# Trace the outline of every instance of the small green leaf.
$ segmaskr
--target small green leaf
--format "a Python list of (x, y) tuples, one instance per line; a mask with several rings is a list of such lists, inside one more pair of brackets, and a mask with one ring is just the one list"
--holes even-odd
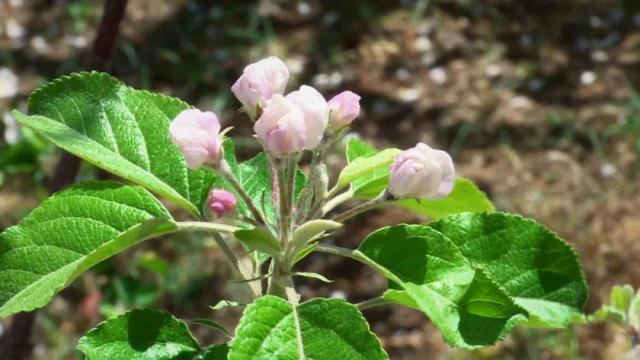
[(619, 310), (624, 312), (628, 311), (632, 301), (634, 294), (634, 290), (632, 286), (627, 284), (623, 286), (614, 286), (611, 291), (610, 297), (611, 305), (615, 307)]
[[(334, 299), (315, 299), (299, 305), (295, 310), (289, 302), (273, 296), (266, 296), (258, 299), (246, 308), (231, 344), (228, 360), (307, 359), (338, 360), (366, 360), (389, 359), (379, 342), (356, 307), (342, 300)], [(302, 339), (302, 355), (299, 349), (298, 339)]]
[[(398, 149), (386, 149), (369, 157), (360, 157), (355, 159), (346, 166), (339, 175), (338, 185), (345, 186), (358, 179), (361, 181), (361, 187), (366, 183), (374, 181), (381, 176), (384, 177), (381, 172), (376, 172), (376, 170), (383, 169), (388, 169), (389, 166), (401, 151)], [(357, 193), (357, 189), (353, 190)]]
[(255, 250), (274, 256), (280, 253), (280, 246), (278, 240), (274, 238), (270, 231), (263, 227), (258, 227), (251, 229), (244, 229), (238, 230), (233, 233), (236, 238), (250, 248), (250, 249)]
[(47, 84), (32, 94), (29, 100), (30, 117), (15, 110), (14, 115), (19, 122), (33, 129), (63, 149), (99, 167), (126, 179), (139, 184), (179, 205), (193, 214), (199, 214), (214, 178), (213, 172), (205, 168), (194, 171), (187, 168), (183, 155), (170, 140), (168, 130), (170, 122), (180, 111), (190, 108), (187, 104), (177, 99), (130, 88), (108, 74), (92, 72), (88, 73), (78, 73), (62, 77)]
[(341, 228), (342, 224), (334, 221), (322, 219), (318, 219), (309, 221), (299, 226), (294, 232), (291, 248), (293, 253), (296, 254), (303, 249), (304, 249), (307, 244), (311, 242), (326, 231)]
[(69, 188), (52, 196), (17, 225), (8, 229), (0, 235), (0, 318), (22, 311), (29, 311), (45, 305), (55, 293), (72, 282), (79, 274), (107, 258), (141, 241), (177, 230), (177, 228), (170, 215), (161, 203), (142, 187), (125, 185), (114, 182), (87, 182)]
[(90, 360), (137, 360), (192, 359), (200, 351), (200, 347), (189, 331), (185, 323), (165, 312), (154, 310), (146, 309), (144, 310), (134, 310), (117, 317), (104, 321), (79, 340), (78, 349)]
[(615, 286), (611, 289), (610, 298), (610, 304), (604, 305), (593, 314), (593, 319), (600, 321), (611, 321), (616, 323), (621, 326), (625, 327), (628, 326), (631, 319), (631, 309), (634, 298), (634, 289), (629, 285), (625, 285), (623, 286)]
[(333, 281), (320, 274), (311, 272), (297, 272), (292, 275), (297, 276), (298, 276), (316, 279), (326, 283), (332, 283)]
[(528, 325), (562, 327), (582, 317), (580, 310), (586, 300), (587, 288), (580, 264), (573, 249), (555, 235), (537, 223), (519, 216), (501, 213), (464, 213), (450, 216), (428, 225), (399, 225), (383, 228), (369, 235), (361, 245), (358, 252), (390, 279), (390, 289), (385, 295), (385, 299), (421, 310), (428, 315), (451, 345), (471, 348), (489, 345), (504, 337), (516, 323), (527, 320)]
[(230, 332), (226, 329), (226, 327), (218, 322), (215, 321), (210, 319), (193, 319), (191, 320), (186, 320), (187, 323), (192, 324), (203, 326), (222, 332), (226, 335), (231, 336), (232, 336)]
[(315, 243), (304, 248), (298, 252), (294, 258), (293, 264), (297, 263), (303, 259), (315, 250), (319, 244), (317, 241), (316, 243)]
[(210, 306), (211, 309), (216, 311), (227, 307), (235, 307), (242, 306), (246, 305), (238, 302), (226, 300), (221, 300), (215, 305), (214, 306)]

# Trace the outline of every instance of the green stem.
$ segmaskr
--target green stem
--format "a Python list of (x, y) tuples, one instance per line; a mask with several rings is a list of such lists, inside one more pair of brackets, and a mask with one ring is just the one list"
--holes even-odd
[(223, 176), (228, 180), (241, 197), (249, 209), (253, 216), (255, 220), (262, 224), (266, 224), (266, 223), (261, 213), (257, 208), (248, 194), (245, 190), (242, 185), (232, 172), (230, 167), (226, 160), (222, 160), (219, 165), (218, 169)]
[(392, 302), (386, 299), (382, 296), (379, 296), (374, 298), (366, 300), (357, 304), (356, 305), (359, 310), (363, 310), (378, 306), (384, 305)]
[[(237, 256), (235, 254), (227, 243), (217, 231), (213, 230), (208, 230), (218, 245), (222, 250), (232, 265), (232, 269), (244, 280), (252, 279), (251, 271), (247, 269)], [(262, 293), (260, 284), (255, 282), (246, 282), (255, 299), (256, 298), (261, 297)], [(195, 229), (188, 227), (183, 227), (183, 229)], [(203, 227), (197, 228), (201, 230), (204, 228)], [(179, 223), (180, 225), (185, 223)]]
[(310, 171), (309, 178), (302, 192), (297, 204), (296, 211), (296, 215), (295, 224), (303, 223), (311, 214), (309, 210), (313, 209), (316, 202), (316, 198), (317, 194), (315, 194), (316, 182), (319, 181), (318, 176), (318, 172), (316, 168), (318, 165), (321, 154), (321, 150), (318, 148), (312, 152), (312, 159), (309, 167)]
[(322, 213), (318, 214), (319, 217), (323, 216), (328, 213), (336, 207), (341, 204), (353, 198), (353, 191), (349, 190), (347, 191), (334, 197), (328, 201), (326, 203), (321, 209)]
[(291, 239), (291, 219), (293, 204), (293, 191), (294, 187), (296, 156), (291, 156), (276, 162), (278, 174), (277, 179), (278, 185), (279, 207), (279, 232), (281, 252), (281, 256), (273, 257), (273, 274), (269, 286), (268, 293), (285, 298), (285, 290), (288, 284), (292, 284), (290, 269), (286, 260), (288, 252), (288, 246)]
[(326, 196), (327, 199), (330, 199), (337, 195), (344, 186), (340, 186), (339, 184), (336, 184), (334, 187), (329, 190)]
[(278, 184), (279, 208), (279, 231), (280, 243), (282, 251), (286, 252), (288, 246), (290, 225), (291, 206), (291, 202), (289, 198), (289, 192), (287, 168), (289, 163), (288, 159), (284, 159), (278, 162), (277, 166), (278, 174), (277, 178)]
[(188, 231), (210, 231), (228, 233), (232, 233), (240, 229), (240, 228), (233, 226), (224, 224), (207, 222), (188, 221), (186, 222), (178, 222), (177, 225), (179, 230)]
[(387, 269), (373, 261), (357, 250), (352, 250), (332, 245), (319, 244), (314, 251), (322, 252), (345, 257), (352, 259), (371, 267), (378, 271), (387, 278), (394, 282), (399, 283), (403, 282), (397, 276)]
[(386, 190), (379, 195), (377, 197), (339, 214), (331, 219), (337, 222), (343, 222), (359, 214), (377, 207), (381, 206), (385, 203), (389, 196)]
[(315, 249), (315, 251), (322, 252), (345, 257), (361, 262), (368, 265), (370, 262), (365, 261), (356, 251), (336, 246), (332, 245), (323, 244), (319, 244)]

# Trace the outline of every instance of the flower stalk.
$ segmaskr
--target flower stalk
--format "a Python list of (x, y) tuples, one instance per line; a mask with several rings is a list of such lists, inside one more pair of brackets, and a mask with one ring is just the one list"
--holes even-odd
[(374, 198), (355, 207), (348, 210), (333, 217), (332, 220), (338, 222), (343, 222), (364, 212), (381, 206), (389, 199), (389, 194), (385, 189), (381, 194)]

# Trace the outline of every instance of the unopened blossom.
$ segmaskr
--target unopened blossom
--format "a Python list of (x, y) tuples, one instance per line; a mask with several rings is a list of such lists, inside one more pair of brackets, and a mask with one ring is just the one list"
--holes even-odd
[(271, 154), (278, 157), (306, 150), (314, 149), (319, 144), (326, 129), (328, 118), (328, 109), (326, 101), (320, 93), (312, 87), (303, 86), (298, 90), (293, 92), (284, 97), (277, 94), (272, 97), (254, 126), (254, 130), (257, 136)]
[(234, 211), (237, 205), (237, 201), (233, 193), (225, 190), (217, 189), (213, 189), (209, 194), (207, 203), (211, 211), (215, 214), (218, 219)]
[(360, 115), (360, 101), (361, 97), (353, 92), (349, 91), (343, 91), (332, 98), (332, 99), (328, 101), (328, 105), (330, 112), (329, 122), (331, 127), (334, 129), (339, 129), (351, 124), (354, 119)]
[(171, 141), (178, 146), (185, 158), (188, 167), (192, 169), (196, 169), (204, 164), (208, 164), (214, 166), (218, 163), (222, 156), (220, 133), (221, 125), (216, 115), (212, 112), (207, 111), (203, 112), (197, 109), (189, 109), (183, 111), (174, 118), (170, 125), (169, 129)]
[(300, 108), (303, 113), (306, 136), (304, 144), (304, 149), (311, 150), (317, 147), (322, 139), (328, 123), (329, 109), (325, 98), (314, 88), (310, 86), (304, 85), (299, 89), (288, 94), (286, 98), (294, 102)]
[(455, 172), (453, 163), (451, 157), (447, 152), (439, 150), (435, 150), (423, 143), (418, 143), (415, 147), (404, 151), (400, 153), (390, 168), (390, 180), (388, 190), (394, 197), (399, 198), (438, 199), (447, 195), (452, 191), (455, 181)]
[(281, 95), (276, 94), (272, 98), (260, 117), (254, 125), (254, 130), (258, 138), (269, 152), (276, 157), (281, 157), (287, 154), (298, 152), (303, 150), (305, 143), (306, 135), (306, 131), (303, 112), (295, 103)]
[(285, 64), (278, 58), (273, 56), (261, 60), (245, 67), (243, 73), (232, 86), (231, 90), (242, 104), (251, 117), (255, 118), (259, 107), (263, 109), (268, 101), (276, 94), (283, 94), (289, 77), (289, 72)]

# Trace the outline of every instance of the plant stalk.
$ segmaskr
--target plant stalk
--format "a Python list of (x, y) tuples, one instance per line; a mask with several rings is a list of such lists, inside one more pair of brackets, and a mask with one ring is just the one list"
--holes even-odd
[(293, 285), (290, 273), (290, 267), (287, 262), (288, 246), (291, 239), (291, 230), (293, 203), (293, 197), (295, 178), (295, 174), (297, 158), (294, 156), (290, 156), (276, 162), (279, 204), (279, 234), (281, 251), (281, 255), (273, 258), (272, 268), (273, 274), (269, 286), (268, 293), (285, 298), (286, 294), (285, 290), (289, 284)]
[[(190, 222), (178, 222), (177, 225), (179, 230), (184, 231), (204, 231), (210, 233), (231, 264), (234, 272), (244, 280), (249, 280), (253, 277), (252, 272), (245, 267), (243, 262), (238, 258), (224, 239), (218, 232), (232, 233), (240, 228), (224, 224), (205, 222), (188, 221)], [(248, 285), (254, 297), (256, 298), (262, 295), (260, 284), (255, 282), (247, 282)]]
[[(245, 268), (244, 263), (241, 262), (239, 258), (236, 257), (232, 250), (222, 236), (218, 232), (211, 231), (212, 236), (220, 248), (221, 248), (232, 265), (232, 267), (242, 279), (246, 280), (250, 280), (252, 277), (251, 271)], [(246, 283), (255, 298), (261, 297), (262, 293), (260, 282), (248, 281)]]
[(386, 300), (383, 296), (379, 296), (374, 298), (366, 300), (357, 304), (356, 305), (359, 310), (363, 310), (378, 306), (384, 305), (390, 303), (390, 301)]
[(326, 204), (322, 207), (321, 212), (317, 216), (321, 217), (325, 215), (341, 204), (353, 198), (353, 191), (349, 190), (341, 194), (334, 197), (326, 202)]
[(357, 206), (335, 216), (331, 219), (337, 222), (343, 222), (359, 214), (372, 209), (378, 207), (382, 206), (388, 200), (389, 196), (388, 192), (385, 189), (381, 194), (374, 198)]
[(188, 221), (186, 222), (178, 222), (177, 225), (180, 230), (191, 231), (212, 231), (217, 232), (232, 233), (240, 229), (240, 228), (233, 226), (224, 224), (207, 222)]

